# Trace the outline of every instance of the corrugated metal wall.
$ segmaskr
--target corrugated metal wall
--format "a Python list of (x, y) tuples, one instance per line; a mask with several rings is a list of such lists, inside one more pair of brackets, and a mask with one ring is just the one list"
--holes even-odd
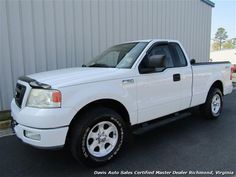
[(195, 58), (199, 61), (203, 61), (209, 58), (211, 20), (211, 7), (200, 0), (73, 0), (54, 0), (0, 0), (0, 110), (9, 109), (10, 102), (13, 96), (15, 83), (19, 76), (43, 71), (75, 66), (80, 66), (106, 48), (111, 45), (125, 41), (130, 40), (153, 38), (168, 38), (180, 40), (182, 42), (191, 58)]

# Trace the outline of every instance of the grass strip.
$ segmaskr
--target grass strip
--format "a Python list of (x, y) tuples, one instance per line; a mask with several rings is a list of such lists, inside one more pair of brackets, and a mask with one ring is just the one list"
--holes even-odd
[(10, 116), (10, 111), (4, 111), (0, 112), (0, 122), (3, 121), (10, 120), (11, 114)]

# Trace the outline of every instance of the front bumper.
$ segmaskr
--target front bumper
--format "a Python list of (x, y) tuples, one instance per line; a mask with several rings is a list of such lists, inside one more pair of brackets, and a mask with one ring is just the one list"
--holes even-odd
[[(64, 127), (49, 129), (41, 129), (33, 128), (18, 124), (13, 120), (12, 127), (12, 128), (15, 132), (16, 136), (23, 141), (23, 142), (39, 148), (56, 148), (64, 146), (68, 129), (68, 127)], [(40, 138), (37, 140), (30, 138), (26, 136), (26, 132), (30, 132), (36, 134), (38, 134)]]
[[(60, 146), (64, 146), (66, 139), (67, 133), (69, 128), (69, 124), (72, 118), (74, 113), (73, 109), (69, 108), (51, 109), (41, 109), (25, 107), (21, 109), (16, 105), (14, 99), (11, 104), (11, 115), (13, 120), (12, 127), (13, 131), (15, 131), (16, 136), (24, 142), (33, 146), (40, 148), (55, 148)], [(27, 131), (34, 134), (38, 134), (41, 138), (38, 140), (33, 139), (26, 136)]]

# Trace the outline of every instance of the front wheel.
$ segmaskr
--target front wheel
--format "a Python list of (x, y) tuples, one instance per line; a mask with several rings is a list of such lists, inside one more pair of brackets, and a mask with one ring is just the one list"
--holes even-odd
[(201, 106), (201, 109), (205, 117), (212, 119), (214, 119), (218, 118), (221, 114), (223, 106), (223, 98), (221, 90), (217, 88), (213, 88), (209, 91), (206, 102)]
[(71, 150), (74, 157), (79, 161), (91, 166), (97, 166), (102, 165), (107, 162), (114, 158), (118, 153), (123, 145), (125, 140), (127, 136), (127, 132), (125, 123), (119, 114), (112, 110), (113, 109), (99, 107), (101, 108), (96, 108), (87, 112), (80, 117), (78, 117), (78, 121), (73, 125), (70, 140), (71, 138)]

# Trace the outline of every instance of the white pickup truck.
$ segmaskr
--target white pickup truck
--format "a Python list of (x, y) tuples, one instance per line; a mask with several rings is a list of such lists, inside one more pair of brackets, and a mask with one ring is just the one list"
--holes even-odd
[(150, 123), (154, 120), (175, 113), (182, 112), (196, 106), (200, 105), (201, 110), (206, 117), (213, 119), (218, 118), (222, 112), (223, 100), (223, 96), (232, 92), (231, 65), (229, 62), (208, 63), (197, 63), (193, 60), (190, 61), (185, 51), (182, 46), (178, 41), (170, 40), (142, 40), (120, 44), (112, 47), (106, 50), (89, 63), (81, 67), (64, 69), (34, 74), (26, 76), (20, 77), (16, 85), (16, 94), (11, 104), (12, 125), (17, 137), (26, 143), (39, 148), (56, 148), (68, 145), (74, 157), (78, 160), (90, 165), (100, 165), (109, 161), (115, 157), (127, 141), (131, 131), (134, 126)]

